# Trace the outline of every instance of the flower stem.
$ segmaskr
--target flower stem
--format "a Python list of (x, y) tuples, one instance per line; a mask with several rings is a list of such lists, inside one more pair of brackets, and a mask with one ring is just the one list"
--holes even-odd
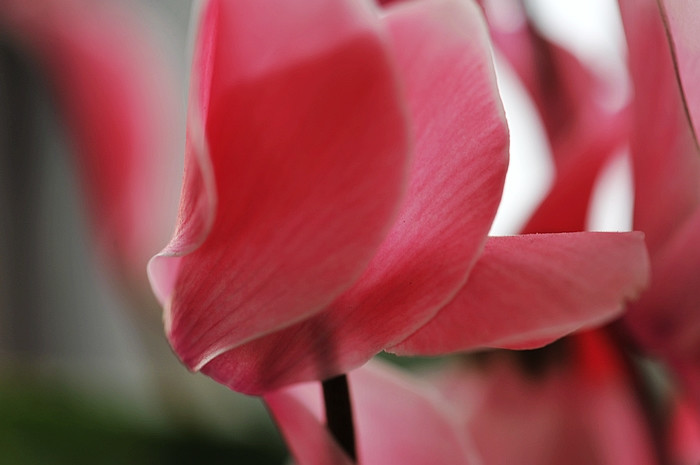
[(355, 437), (351, 402), (348, 383), (346, 375), (340, 375), (322, 382), (326, 412), (327, 426), (330, 431), (338, 443), (351, 459), (357, 464)]

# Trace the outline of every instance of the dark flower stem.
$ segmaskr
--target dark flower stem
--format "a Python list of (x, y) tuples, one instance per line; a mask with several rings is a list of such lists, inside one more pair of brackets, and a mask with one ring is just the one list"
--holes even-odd
[(327, 426), (330, 431), (338, 443), (352, 460), (357, 464), (355, 437), (351, 402), (348, 383), (346, 375), (340, 375), (322, 382), (327, 422)]

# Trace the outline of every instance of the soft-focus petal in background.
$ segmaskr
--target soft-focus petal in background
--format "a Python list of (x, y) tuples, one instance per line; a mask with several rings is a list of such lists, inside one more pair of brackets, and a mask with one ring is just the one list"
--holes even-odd
[(654, 445), (633, 386), (623, 363), (602, 334), (593, 332), (581, 334), (541, 350), (540, 358), (531, 367), (518, 361), (536, 354), (493, 353), (473, 363), (449, 367), (440, 374), (437, 381), (455, 413), (461, 415), (464, 434), (471, 436), (484, 464), (502, 465), (517, 463), (525, 465), (587, 464), (610, 465), (657, 464)]
[[(358, 450), (358, 463), (366, 465), (377, 465), (399, 463), (407, 465), (433, 463), (437, 464), (472, 465), (481, 463), (470, 441), (469, 435), (459, 428), (459, 416), (434, 387), (382, 363), (374, 362), (350, 373), (348, 377), (353, 400)], [(265, 395), (265, 399), (299, 465), (348, 465), (352, 463), (340, 448), (325, 427), (321, 390), (318, 383), (309, 383), (295, 386)]]
[[(293, 4), (286, 2), (207, 2), (200, 27), (193, 67), (194, 90), (189, 107), (187, 168), (178, 228), (170, 245), (150, 264), (150, 274), (165, 310), (166, 332), (176, 352), (187, 366), (196, 371), (227, 351), (319, 312), (358, 278), (386, 234), (400, 202), (411, 152), (409, 129), (388, 44), (380, 34), (378, 17), (363, 1), (347, 0), (330, 3), (314, 0)], [(265, 40), (256, 39), (259, 29), (266, 30)]]
[[(145, 292), (144, 262), (163, 245), (170, 233), (179, 194), (184, 136), (184, 53), (190, 4), (186, 1), (147, 2), (69, 0), (42, 2), (5, 1), (0, 16), (0, 160), (0, 375), (1, 461), (14, 464), (65, 463), (173, 463), (241, 456), (255, 443), (243, 444), (243, 437), (253, 438), (258, 427), (271, 429), (259, 403), (245, 402), (225, 389), (184, 376), (162, 337), (161, 316), (150, 291)], [(253, 446), (256, 456), (281, 459), (281, 443), (273, 437), (262, 451)], [(237, 439), (216, 440), (217, 431), (223, 431)], [(238, 415), (222, 415), (222, 410), (238, 411)]]
[[(620, 8), (628, 44), (630, 74), (635, 93), (632, 109), (634, 117), (630, 146), (634, 169), (635, 189), (634, 227), (645, 232), (651, 258), (653, 279), (650, 288), (630, 310), (624, 321), (626, 327), (645, 349), (666, 361), (679, 380), (685, 383), (690, 399), (700, 411), (700, 385), (696, 382), (700, 375), (700, 289), (697, 285), (700, 268), (700, 149), (686, 102), (692, 102), (695, 86), (691, 85), (691, 75), (700, 69), (696, 67), (687, 26), (676, 16), (683, 8), (683, 2), (666, 2), (670, 10), (667, 24), (663, 19), (663, 2), (648, 1), (632, 2), (620, 0)], [(690, 94), (684, 89), (693, 89)]]
[(633, 300), (649, 282), (648, 258), (642, 245), (643, 237), (638, 233), (619, 234), (611, 233), (571, 233), (567, 234), (545, 234), (490, 238), (466, 285), (448, 305), (430, 322), (390, 351), (408, 355), (434, 355), (486, 347), (529, 348), (542, 346), (575, 331), (598, 326), (620, 315), (629, 300)]

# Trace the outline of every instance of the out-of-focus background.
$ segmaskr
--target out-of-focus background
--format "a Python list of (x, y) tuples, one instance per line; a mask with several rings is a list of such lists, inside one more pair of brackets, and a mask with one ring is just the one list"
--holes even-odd
[[(23, 31), (0, 31), (3, 58), (0, 67), (0, 307), (0, 465), (50, 464), (98, 464), (283, 463), (287, 451), (259, 399), (236, 394), (201, 375), (191, 375), (171, 353), (162, 330), (161, 309), (149, 292), (131, 289), (139, 278), (147, 289), (145, 266), (126, 281), (97, 241), (94, 220), (89, 214), (90, 192), (85, 190), (69, 129), (61, 117), (60, 99), (51, 94), (51, 79), (21, 43)], [(173, 149), (162, 172), (174, 171), (179, 182), (184, 154), (188, 32), (192, 6), (190, 0), (166, 0), (134, 1), (110, 0), (138, 21), (154, 44), (147, 44), (163, 62), (176, 88), (172, 94), (176, 111)], [(160, 247), (164, 246), (175, 224), (172, 214)], [(24, 132), (30, 140), (21, 144), (13, 131)], [(175, 206), (180, 192), (177, 184), (171, 193)], [(25, 116), (15, 114), (17, 104), (26, 108)]]
[[(0, 30), (0, 183), (0, 464), (122, 464), (195, 463), (278, 464), (287, 461), (285, 448), (260, 400), (234, 393), (203, 376), (189, 374), (170, 351), (162, 331), (160, 308), (147, 289), (145, 269), (126, 278), (96, 241), (95, 220), (89, 213), (90, 198), (76, 164), (75, 149), (61, 111), (61, 99), (53, 95), (51, 79), (17, 37), (32, 31)], [(512, 158), (504, 201), (492, 234), (514, 233), (546, 191), (551, 173), (544, 134), (512, 72), (499, 62), (499, 78), (512, 133)], [(623, 43), (615, 1), (563, 2), (539, 0), (529, 2), (546, 33), (572, 47), (604, 73), (622, 73)], [(131, 11), (154, 39), (152, 46), (172, 77), (176, 113), (172, 129), (172, 151), (164, 169), (181, 173), (184, 148), (184, 129), (188, 67), (187, 51), (192, 4), (191, 0), (101, 0), (121, 5)], [(629, 225), (629, 196), (624, 156), (611, 169), (600, 189), (616, 190), (615, 202), (603, 201), (590, 220), (594, 229), (627, 229)], [(13, 131), (23, 132), (25, 141), (17, 146)], [(178, 187), (169, 193), (176, 205)]]

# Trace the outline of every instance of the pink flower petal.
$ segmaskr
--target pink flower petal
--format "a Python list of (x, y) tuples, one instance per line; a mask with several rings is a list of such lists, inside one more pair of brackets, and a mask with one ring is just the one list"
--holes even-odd
[(669, 447), (673, 455), (674, 464), (681, 465), (696, 465), (700, 460), (700, 418), (697, 411), (693, 409), (686, 399), (681, 398), (676, 400), (674, 405), (670, 430)]
[(495, 2), (494, 8), (486, 8), (487, 12), (492, 11), (496, 15), (489, 15), (492, 36), (495, 44), (513, 67), (536, 105), (552, 146), (555, 163), (559, 163), (572, 156), (570, 150), (577, 150), (573, 140), (606, 132), (605, 119), (615, 118), (615, 111), (610, 109), (615, 85), (620, 84), (602, 78), (578, 59), (574, 54), (541, 34), (527, 16), (519, 0), (506, 2), (501, 8), (510, 7), (512, 16), (506, 28), (500, 26), (497, 19), (491, 18), (501, 13), (493, 10), (502, 2)]
[[(673, 354), (664, 356), (664, 360), (678, 383), (679, 387), (678, 389), (687, 402), (689, 408), (693, 408), (696, 416), (700, 421), (700, 371), (697, 366), (700, 366), (700, 350), (696, 347), (695, 352), (691, 354), (686, 353), (675, 357)], [(697, 441), (700, 443), (700, 436)]]
[(403, 190), (409, 151), (406, 118), (397, 87), (396, 75), (373, 8), (355, 0), (288, 2), (284, 0), (210, 1), (205, 6), (195, 57), (185, 185), (178, 229), (170, 245), (151, 263), (150, 272), (155, 290), (166, 307), (165, 320), (169, 341), (184, 363), (195, 370), (226, 350), (287, 325), (322, 309), (360, 275), (386, 234)]
[(507, 163), (507, 132), (489, 54), (486, 31), (476, 7), (457, 0), (427, 0), (399, 5), (388, 11), (385, 19), (391, 32), (402, 73), (405, 77), (409, 104), (416, 129), (416, 157), (411, 170), (407, 198), (391, 231), (360, 280), (323, 312), (306, 321), (223, 355), (203, 369), (207, 374), (237, 390), (257, 392), (299, 381), (324, 378), (357, 367), (386, 346), (400, 341), (430, 319), (461, 287), (485, 239), (500, 199)]
[(634, 228), (644, 231), (650, 252), (653, 256), (700, 204), (700, 155), (683, 104), (665, 31), (657, 3), (653, 0), (620, 0), (619, 3), (628, 44), (630, 72), (635, 92), (633, 107), (635, 119), (631, 143), (631, 151), (633, 159), (635, 193)]
[[(624, 322), (633, 335), (649, 349), (658, 354), (684, 358), (700, 355), (700, 289), (698, 285), (700, 277), (700, 248), (698, 244), (700, 237), (700, 210), (698, 210), (666, 243), (651, 259), (653, 278), (649, 288), (642, 294), (642, 298), (631, 306), (630, 312), (625, 316)], [(700, 364), (695, 368), (700, 375)], [(698, 400), (700, 406), (700, 394)]]
[[(697, 281), (700, 274), (700, 251), (696, 245), (700, 236), (700, 150), (691, 120), (699, 102), (691, 75), (697, 74), (697, 45), (689, 24), (697, 7), (688, 2), (676, 1), (658, 2), (650, 1), (630, 2), (619, 0), (628, 43), (632, 78), (637, 88), (636, 110), (637, 124), (632, 143), (635, 171), (635, 226), (645, 230), (652, 259), (653, 283), (624, 319), (625, 326), (643, 347), (666, 361), (694, 404), (700, 410), (700, 319), (698, 315), (700, 293), (697, 289)], [(670, 30), (665, 30), (664, 13)]]
[(634, 389), (619, 361), (608, 347), (590, 347), (603, 341), (582, 341), (576, 336), (564, 349), (573, 346), (574, 352), (562, 361), (557, 358), (548, 366), (541, 367), (541, 372), (531, 373), (515, 363), (515, 359), (508, 353), (493, 354), (483, 363), (470, 368), (464, 364), (443, 374), (442, 389), (453, 410), (463, 416), (464, 434), (470, 435), (485, 464), (494, 465), (520, 464), (525, 465), (627, 465), (656, 464), (651, 435), (645, 427), (646, 420), (636, 399)]
[(331, 435), (325, 424), (320, 386), (313, 384), (297, 385), (287, 390), (273, 393), (265, 397), (267, 404), (291, 451), (299, 465), (353, 465), (353, 462)]
[[(363, 465), (411, 464), (460, 464), (477, 463), (467, 441), (468, 436), (459, 431), (447, 406), (436, 392), (393, 370), (376, 363), (349, 373), (349, 383), (352, 399), (359, 463)], [(265, 399), (299, 465), (351, 464), (325, 427), (320, 383), (308, 383), (265, 395)]]
[(696, 140), (700, 131), (700, 87), (697, 83), (700, 79), (700, 33), (698, 29), (697, 20), (700, 16), (700, 3), (694, 0), (662, 0), (661, 4), (663, 5), (671, 35), (683, 91), (694, 129)]
[(641, 233), (570, 233), (566, 234), (548, 234), (490, 238), (480, 259), (475, 266), (467, 283), (451, 303), (442, 309), (434, 319), (405, 341), (390, 350), (399, 354), (440, 354), (482, 347), (532, 348), (546, 344), (573, 331), (598, 325), (620, 314), (626, 301), (635, 297), (648, 281), (648, 261)]
[(697, 285), (700, 275), (700, 249), (697, 242), (700, 237), (700, 210), (698, 210), (666, 243), (651, 259), (653, 279), (648, 290), (643, 293), (640, 300), (632, 304), (623, 321), (625, 327), (645, 349), (664, 360), (676, 379), (685, 391), (688, 398), (700, 416), (700, 313), (700, 290)]

